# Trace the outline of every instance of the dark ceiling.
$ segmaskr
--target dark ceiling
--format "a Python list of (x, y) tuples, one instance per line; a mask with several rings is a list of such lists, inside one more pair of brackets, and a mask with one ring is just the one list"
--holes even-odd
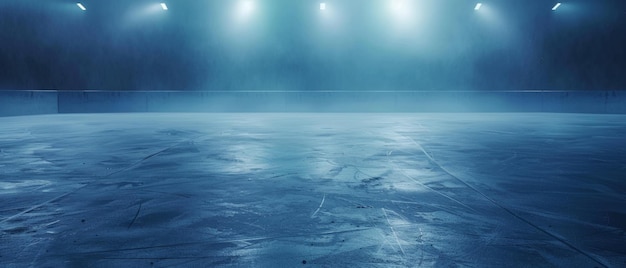
[[(477, 0), (406, 0), (401, 4), (388, 0), (335, 0), (321, 1), (253, 0), (249, 5), (243, 0), (186, 0), (166, 1), (170, 10), (161, 10), (159, 1), (85, 0), (86, 11), (79, 10), (75, 1), (53, 0), (0, 0), (0, 89), (184, 90), (517, 90), (536, 89), (559, 90), (626, 90), (626, 0), (565, 1), (557, 11), (550, 10), (557, 1), (521, 0), (485, 0), (480, 10), (473, 10)], [(327, 10), (319, 10), (319, 2), (327, 2)]]

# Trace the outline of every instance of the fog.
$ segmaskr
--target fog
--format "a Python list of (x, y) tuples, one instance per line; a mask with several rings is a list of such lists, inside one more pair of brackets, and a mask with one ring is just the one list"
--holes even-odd
[(484, 1), (480, 10), (473, 10), (477, 1), (453, 0), (328, 0), (324, 11), (319, 9), (320, 1), (254, 0), (188, 0), (164, 1), (170, 9), (164, 11), (158, 1), (82, 1), (87, 10), (81, 11), (74, 1), (1, 0), (0, 8), (0, 89), (183, 90), (268, 90), (272, 91), (367, 90), (589, 90), (626, 89), (626, 76), (622, 75), (626, 67), (626, 10), (624, 1), (566, 1), (557, 11), (552, 11), (553, 1), (519, 0)]

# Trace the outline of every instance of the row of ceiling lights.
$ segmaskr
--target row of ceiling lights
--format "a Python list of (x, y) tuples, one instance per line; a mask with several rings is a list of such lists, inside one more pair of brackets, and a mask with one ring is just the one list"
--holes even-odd
[[(319, 9), (322, 10), (326, 10), (327, 5), (323, 2), (321, 2), (319, 6)], [(552, 10), (555, 11), (561, 6), (561, 2), (557, 3), (553, 6)], [(86, 9), (86, 8), (83, 4), (79, 2), (77, 5), (81, 10), (85, 11)], [(160, 3), (161, 6), (163, 10), (168, 10), (166, 3)], [(474, 9), (477, 10), (478, 10), (482, 7), (482, 3), (477, 3)]]

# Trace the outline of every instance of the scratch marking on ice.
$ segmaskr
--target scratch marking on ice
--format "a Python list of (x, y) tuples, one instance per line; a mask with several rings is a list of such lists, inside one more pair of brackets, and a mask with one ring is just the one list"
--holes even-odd
[(77, 191), (83, 188), (85, 186), (83, 186), (79, 188), (61, 195), (49, 200), (31, 207), (23, 211), (6, 218), (0, 221), (0, 223), (3, 223), (9, 221), (13, 219), (21, 216), (35, 210), (48, 204), (56, 201)]
[[(472, 211), (476, 212), (477, 211), (462, 202), (433, 188), (428, 186), (416, 179), (407, 174), (400, 168), (395, 165), (397, 170), (403, 175), (407, 178), (427, 189), (433, 192), (462, 206)], [(393, 161), (389, 159), (390, 163), (394, 163)], [(449, 174), (448, 172), (444, 170), (444, 172), (448, 173)], [(430, 160), (431, 158), (427, 155)], [(390, 154), (387, 155), (390, 156)]]
[(120, 170), (115, 171), (92, 181), (87, 183), (84, 185), (73, 190), (58, 196), (42, 203), (33, 206), (23, 211), (8, 217), (0, 221), (0, 223), (3, 223), (31, 212), (37, 209), (46, 205), (54, 202), (74, 193), (95, 183), (100, 181), (100, 178), (107, 178), (119, 173), (121, 173), (132, 169), (140, 164), (145, 161), (159, 154), (178, 146), (200, 138), (207, 135), (200, 135), (200, 136), (193, 138), (189, 140), (177, 143), (171, 146), (149, 155), (129, 166)]
[(244, 224), (260, 229), (265, 231), (267, 229), (259, 225), (247, 222), (243, 222)]
[(416, 202), (407, 201), (397, 200), (379, 200), (382, 201), (388, 201), (394, 203), (407, 204), (411, 204), (420, 205), (420, 206), (424, 205), (424, 203)]
[(198, 247), (198, 245), (213, 245), (229, 243), (255, 242), (260, 241), (281, 239), (288, 238), (294, 238), (311, 237), (325, 235), (331, 235), (349, 233), (367, 231), (374, 229), (374, 227), (357, 228), (316, 233), (296, 234), (292, 235), (270, 236), (251, 237), (238, 239), (210, 241), (211, 242), (203, 241), (199, 241), (182, 243), (148, 246), (125, 248), (107, 249), (103, 250), (80, 252), (76, 252), (68, 254), (63, 254), (47, 255), (54, 257), (65, 257), (74, 255), (86, 255), (108, 253), (118, 253), (131, 251), (144, 250), (163, 248), (174, 248), (188, 246)]
[(324, 195), (319, 206), (311, 216), (312, 219), (319, 211), (322, 207), (324, 203), (326, 195), (325, 193)]
[(382, 208), (383, 213), (390, 228), (398, 246), (399, 247), (401, 252), (402, 252), (403, 256), (406, 256), (405, 252), (402, 247), (396, 232), (395, 231), (390, 221), (389, 220), (388, 216), (386, 212), (385, 208)]
[(45, 226), (47, 227), (57, 223), (61, 221), (60, 220), (56, 220), (56, 221), (51, 222), (44, 225)]
[(142, 206), (142, 203), (140, 202), (136, 213), (134, 217), (130, 223), (128, 227), (129, 230), (134, 223), (138, 217), (139, 214)]
[(105, 177), (109, 177), (132, 169), (138, 166), (147, 160), (152, 158), (158, 155), (174, 148), (181, 145), (187, 144), (203, 137), (207, 135), (201, 135), (196, 137), (195, 137), (188, 140), (182, 141), (160, 150), (149, 155), (141, 159), (127, 167), (111, 173), (106, 175)]
[(384, 243), (383, 243), (379, 246), (377, 252), (376, 250), (376, 254), (379, 254), (380, 252), (384, 247), (384, 246), (389, 245), (395, 252), (395, 246), (394, 248), (392, 244), (389, 244), (389, 242), (389, 240), (381, 233), (379, 233), (379, 234), (384, 241)]
[(36, 264), (40, 257), (43, 251), (43, 249), (46, 247), (40, 247), (37, 254), (33, 259), (32, 257), (32, 260), (29, 266), (30, 267), (37, 267), (37, 265)]
[(419, 227), (418, 226), (419, 232), (419, 242), (421, 249), (420, 260), (418, 266), (421, 266), (424, 260), (424, 247), (423, 249), (424, 243), (423, 237), (424, 235), (422, 229)]
[(571, 249), (577, 252), (604, 267), (608, 268), (609, 266), (590, 254), (574, 245), (564, 239), (541, 227), (535, 224), (529, 220), (519, 215), (485, 194), (481, 191), (471, 185), (452, 173), (442, 166), (418, 143), (410, 137), (404, 136), (406, 138), (410, 140), (424, 153), (431, 163), (435, 165), (458, 181), (490, 202), (496, 206), (500, 208), (512, 216), (534, 228), (539, 231), (560, 242)]

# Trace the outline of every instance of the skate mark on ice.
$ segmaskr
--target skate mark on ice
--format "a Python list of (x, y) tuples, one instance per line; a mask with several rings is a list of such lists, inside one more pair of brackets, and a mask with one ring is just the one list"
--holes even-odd
[(462, 206), (474, 212), (478, 212), (477, 211), (464, 203), (450, 196), (423, 183), (407, 174), (400, 168), (399, 168), (397, 164), (389, 158), (391, 155), (392, 150), (387, 154), (389, 162), (393, 164), (396, 170), (398, 170), (402, 175), (423, 187), (433, 192)]
[(383, 213), (388, 224), (391, 230), (397, 244), (404, 258), (406, 255), (404, 249), (403, 249), (396, 232), (395, 231), (393, 227), (393, 226), (389, 220), (387, 213), (385, 208), (382, 208)]
[(608, 268), (609, 266), (590, 254), (567, 241), (566, 240), (535, 224), (529, 220), (512, 211), (474, 187), (458, 177), (439, 164), (421, 145), (412, 138), (407, 136), (401, 135), (408, 139), (417, 146), (420, 151), (427, 157), (432, 164), (438, 167), (443, 171), (451, 176), (458, 181), (487, 200), (491, 203), (503, 210), (512, 216), (534, 228), (539, 231), (556, 240), (560, 242), (564, 245), (577, 252), (603, 267)]
[(319, 206), (311, 216), (312, 219), (319, 211), (322, 207), (324, 203), (326, 195), (325, 193), (324, 195)]
[(139, 205), (137, 211), (135, 215), (128, 226), (127, 230), (128, 229), (130, 229), (138, 217), (138, 216), (140, 213), (142, 207), (142, 203), (140, 200)]

